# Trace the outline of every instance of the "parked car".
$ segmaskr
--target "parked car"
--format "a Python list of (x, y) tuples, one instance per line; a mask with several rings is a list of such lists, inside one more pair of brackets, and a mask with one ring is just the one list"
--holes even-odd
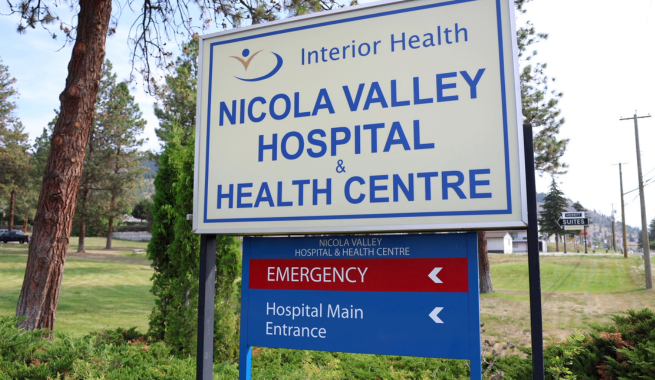
[(20, 244), (29, 243), (30, 236), (29, 235), (25, 235), (22, 230), (14, 230), (16, 231), (11, 231), (3, 233), (0, 237), (0, 241), (3, 243), (7, 243), (12, 241), (16, 241), (20, 243)]

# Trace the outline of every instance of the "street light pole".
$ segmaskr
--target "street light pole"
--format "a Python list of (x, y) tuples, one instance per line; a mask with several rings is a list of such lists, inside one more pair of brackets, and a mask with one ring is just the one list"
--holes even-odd
[(634, 121), (636, 145), (637, 161), (638, 170), (639, 190), (641, 209), (642, 233), (645, 273), (645, 283), (646, 289), (653, 289), (653, 283), (651, 267), (651, 261), (649, 245), (648, 225), (647, 223), (644, 192), (643, 187), (643, 182), (639, 139), (638, 128), (638, 119), (651, 117), (650, 115), (646, 116), (637, 116), (636, 110), (634, 116), (631, 118), (622, 118), (619, 120), (628, 120), (632, 119)]

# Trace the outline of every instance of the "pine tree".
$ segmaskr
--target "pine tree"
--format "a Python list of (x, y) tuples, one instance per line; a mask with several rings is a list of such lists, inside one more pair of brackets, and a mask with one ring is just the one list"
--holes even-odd
[(568, 205), (563, 193), (558, 187), (554, 177), (553, 176), (549, 191), (545, 197), (542, 207), (544, 209), (540, 213), (539, 219), (540, 231), (543, 235), (547, 236), (556, 235), (556, 250), (559, 251), (559, 239), (562, 229), (557, 223), (563, 212), (567, 211)]
[(38, 201), (38, 197), (41, 189), (52, 137), (52, 130), (56, 121), (57, 116), (53, 121), (49, 122), (47, 127), (44, 127), (42, 134), (35, 139), (35, 143), (31, 146), (31, 150), (29, 160), (29, 169), (25, 172), (27, 184), (24, 188), (20, 190), (16, 200), (16, 215), (23, 219), (23, 229), (26, 230), (28, 226), (28, 222), (33, 220), (35, 214)]
[(78, 231), (78, 253), (85, 253), (85, 240), (87, 233), (91, 232), (95, 235), (105, 232), (102, 220), (106, 211), (107, 192), (109, 188), (108, 179), (108, 168), (106, 160), (109, 154), (105, 151), (110, 147), (105, 143), (110, 137), (102, 135), (103, 130), (99, 123), (107, 122), (112, 101), (112, 90), (116, 86), (117, 78), (116, 74), (112, 72), (112, 64), (106, 60), (102, 68), (102, 75), (96, 100), (99, 115), (91, 124), (86, 150), (85, 161), (80, 184), (78, 200), (73, 229)]
[(18, 91), (13, 86), (17, 79), (10, 75), (8, 67), (2, 64), (2, 60), (0, 58), (0, 130), (3, 130), (19, 122), (19, 121), (15, 113), (17, 106), (13, 98), (18, 97)]
[(15, 113), (17, 106), (13, 98), (18, 97), (18, 92), (13, 86), (16, 81), (9, 73), (8, 67), (3, 65), (0, 60), (0, 190), (0, 196), (7, 199), (9, 206), (8, 219), (9, 231), (13, 230), (17, 198), (19, 203), (24, 202), (29, 190), (29, 153), (28, 134), (24, 132), (24, 127)]
[[(522, 66), (520, 77), (520, 85), (522, 104), (522, 112), (525, 123), (530, 123), (537, 131), (534, 137), (535, 165), (537, 171), (541, 174), (547, 173), (552, 176), (564, 174), (567, 170), (567, 164), (561, 160), (566, 150), (569, 139), (559, 139), (560, 128), (565, 121), (558, 106), (563, 94), (550, 88), (555, 79), (547, 76), (545, 72), (547, 68), (547, 63), (533, 63), (533, 59), (537, 54), (536, 50), (530, 50), (533, 45), (548, 38), (548, 34), (537, 32), (533, 25), (528, 21), (525, 25), (517, 29), (517, 33), (519, 56)], [(522, 14), (526, 13), (525, 4), (531, 0), (514, 0), (517, 13)]]
[(40, 192), (47, 163), (52, 137), (52, 132), (58, 118), (58, 113), (55, 109), (55, 117), (48, 123), (47, 127), (44, 127), (41, 135), (36, 138), (34, 144), (32, 145), (31, 164), (32, 176), (34, 181), (33, 186), (36, 186), (35, 191)]
[(579, 212), (587, 212), (588, 210), (583, 206), (582, 206), (580, 202), (576, 201), (572, 206), (573, 208), (574, 209)]
[(197, 37), (183, 46), (182, 55), (177, 58), (173, 75), (166, 76), (164, 86), (154, 86), (156, 99), (154, 112), (159, 120), (159, 126), (155, 131), (160, 141), (165, 142), (172, 136), (172, 124), (176, 123), (184, 133), (181, 141), (186, 144), (189, 135), (195, 128), (197, 85), (198, 66), (197, 61), (199, 44)]
[[(134, 191), (143, 179), (143, 175), (147, 169), (141, 165), (144, 155), (140, 150), (145, 140), (137, 137), (143, 133), (146, 121), (141, 118), (141, 112), (130, 93), (126, 82), (115, 83), (115, 74), (109, 81), (106, 91), (100, 93), (97, 109), (96, 127), (93, 131), (99, 138), (98, 144), (102, 145), (102, 149), (93, 153), (107, 170), (103, 174), (106, 182), (109, 199), (104, 214), (108, 219), (107, 243), (105, 249), (112, 249), (112, 234), (116, 218), (131, 210), (130, 205)], [(107, 71), (111, 72), (112, 67), (110, 62), (106, 60), (105, 64)]]

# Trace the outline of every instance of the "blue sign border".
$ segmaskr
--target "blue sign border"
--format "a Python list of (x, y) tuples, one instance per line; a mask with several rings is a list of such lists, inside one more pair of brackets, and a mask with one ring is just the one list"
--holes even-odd
[[(446, 244), (452, 243), (452, 238), (457, 238), (463, 235), (463, 239), (465, 243), (468, 261), (469, 311), (469, 355), (471, 374), (471, 380), (482, 380), (482, 369), (480, 319), (480, 302), (478, 264), (478, 247), (477, 232), (468, 232), (466, 233), (432, 234), (410, 235), (389, 235), (393, 236), (402, 236), (406, 238), (414, 236), (420, 238), (433, 237), (435, 245), (439, 246), (439, 240), (444, 240)], [(253, 239), (289, 239), (298, 240), (302, 238), (245, 237), (243, 242), (242, 273), (241, 314), (239, 380), (251, 380), (252, 347), (248, 346), (249, 295), (251, 248)], [(330, 238), (338, 238), (340, 235), (330, 235)]]
[(250, 36), (236, 38), (210, 44), (209, 81), (208, 96), (206, 149), (205, 166), (204, 206), (203, 223), (229, 223), (275, 221), (328, 220), (359, 219), (368, 219), (404, 217), (452, 216), (462, 215), (499, 215), (512, 213), (512, 201), (509, 156), (509, 150), (507, 116), (507, 105), (505, 79), (505, 71), (501, 9), (500, 0), (496, 0), (496, 6), (498, 33), (500, 72), (505, 157), (507, 208), (503, 210), (448, 211), (442, 212), (391, 213), (371, 214), (298, 216), (278, 217), (235, 218), (207, 219), (208, 191), (208, 182), (211, 123), (211, 104), (214, 46), (222, 45), (241, 41), (282, 34), (303, 30), (385, 16), (477, 1), (479, 0), (454, 0), (445, 2), (376, 13), (309, 25), (262, 33)]

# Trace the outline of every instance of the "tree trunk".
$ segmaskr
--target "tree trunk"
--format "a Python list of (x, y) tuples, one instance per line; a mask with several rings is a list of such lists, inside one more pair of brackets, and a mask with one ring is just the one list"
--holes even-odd
[(27, 266), (16, 313), (16, 317), (27, 317), (19, 325), (28, 330), (43, 328), (53, 330), (57, 306), (77, 198), (79, 183), (81, 177), (90, 127), (93, 119), (94, 106), (99, 85), (112, 4), (112, 0), (85, 0), (79, 2), (79, 9), (76, 41), (69, 64), (65, 90), (60, 94), (60, 113), (54, 129), (50, 152), (35, 217), (33, 239), (30, 245)]
[(486, 235), (486, 231), (477, 231), (478, 241), (478, 251), (479, 271), (480, 293), (493, 293), (493, 287), (491, 278), (490, 265), (489, 261), (487, 244)]
[(556, 235), (556, 252), (559, 252), (559, 244), (560, 236), (558, 232)]
[(116, 201), (116, 195), (112, 195), (110, 206), (110, 213), (108, 227), (108, 231), (106, 245), (105, 249), (111, 249), (112, 247), (112, 239), (113, 229), (114, 217), (113, 213), (115, 205), (114, 205)]
[(28, 224), (28, 216), (26, 215), (24, 220), (23, 227), (24, 232), (27, 232)]
[(15, 207), (15, 203), (16, 191), (17, 190), (13, 189), (10, 194), (10, 203), (9, 212), (8, 227), (8, 231), (13, 231), (14, 227)]
[(111, 249), (112, 247), (112, 243), (113, 225), (113, 221), (114, 217), (110, 215), (109, 219), (108, 234), (107, 233), (106, 245), (105, 249)]
[(86, 232), (87, 220), (88, 210), (87, 212), (89, 190), (88, 185), (84, 187), (82, 194), (82, 209), (80, 213), (79, 212), (81, 219), (80, 224), (80, 228), (78, 240), (78, 246), (77, 253), (85, 253), (85, 238)]
[[(78, 240), (78, 248), (77, 253), (85, 253), (85, 242), (88, 214), (88, 202), (91, 184), (91, 174), (88, 170), (87, 173), (84, 177), (84, 180), (81, 186), (82, 190), (82, 210), (80, 210), (81, 222)], [(95, 131), (92, 124), (89, 132), (88, 143), (88, 153), (87, 162), (92, 162), (94, 150), (95, 140), (94, 142)]]
[(80, 225), (80, 228), (78, 240), (78, 246), (77, 253), (86, 253), (85, 249), (85, 245), (86, 225), (86, 221), (82, 221)]

